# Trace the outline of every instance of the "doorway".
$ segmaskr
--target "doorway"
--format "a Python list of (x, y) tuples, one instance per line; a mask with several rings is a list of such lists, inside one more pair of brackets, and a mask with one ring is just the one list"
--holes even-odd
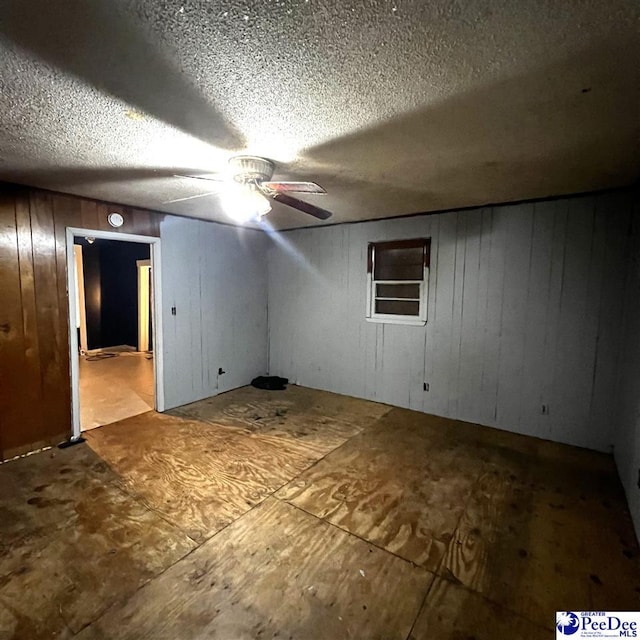
[(67, 255), (69, 302), (69, 332), (72, 398), (73, 439), (80, 438), (81, 432), (154, 409), (162, 411), (164, 402), (161, 381), (162, 362), (161, 341), (159, 238), (75, 228), (67, 228)]

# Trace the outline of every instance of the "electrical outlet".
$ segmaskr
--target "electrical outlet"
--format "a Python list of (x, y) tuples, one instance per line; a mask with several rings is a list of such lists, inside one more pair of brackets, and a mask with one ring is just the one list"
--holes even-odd
[(543, 404), (541, 408), (541, 411), (542, 415), (548, 415), (549, 413), (549, 406), (545, 404)]
[(429, 383), (425, 382), (423, 384), (423, 390), (427, 392), (429, 391)]

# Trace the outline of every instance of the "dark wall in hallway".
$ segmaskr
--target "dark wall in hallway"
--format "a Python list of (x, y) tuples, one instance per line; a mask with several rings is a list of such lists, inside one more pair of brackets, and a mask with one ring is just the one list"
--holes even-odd
[(131, 345), (137, 348), (138, 344), (137, 317), (138, 313), (137, 292), (137, 268), (136, 261), (150, 259), (150, 245), (116, 241), (101, 241), (105, 243), (101, 250), (102, 317), (101, 315), (103, 346)]
[(84, 238), (79, 238), (75, 241), (83, 246), (83, 260), (85, 284), (85, 302), (87, 322), (87, 340), (89, 349), (106, 348), (122, 345), (138, 346), (137, 325), (137, 268), (136, 261), (150, 259), (150, 245), (112, 240), (97, 239), (91, 244)]
[(101, 327), (101, 280), (100, 245), (91, 244), (85, 239), (76, 238), (74, 243), (82, 245), (82, 256), (84, 276), (85, 298), (85, 304), (88, 345), (89, 349), (99, 348), (102, 342)]

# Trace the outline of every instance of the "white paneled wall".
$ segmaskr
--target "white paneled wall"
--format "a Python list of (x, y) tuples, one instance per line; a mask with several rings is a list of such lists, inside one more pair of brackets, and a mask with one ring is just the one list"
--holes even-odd
[(624, 486), (638, 537), (640, 539), (640, 446), (640, 201), (637, 201), (634, 219), (633, 245), (628, 265), (628, 270), (623, 331), (623, 346), (620, 364), (619, 386), (614, 411), (617, 425), (614, 454), (622, 482)]
[[(165, 403), (170, 408), (217, 394), (249, 383), (254, 376), (264, 374), (267, 368), (267, 311), (266, 236), (261, 232), (175, 217), (167, 217), (161, 225), (162, 252)], [(219, 367), (227, 373), (218, 376)], [(177, 310), (174, 316), (171, 311), (172, 306)]]
[[(623, 192), (347, 225), (287, 232), (269, 250), (269, 371), (301, 384), (609, 452), (613, 439), (612, 400), (615, 388), (631, 197)], [(365, 320), (367, 243), (415, 237), (432, 237), (428, 321), (425, 327), (370, 323)], [(549, 415), (542, 415), (542, 404), (549, 405)]]

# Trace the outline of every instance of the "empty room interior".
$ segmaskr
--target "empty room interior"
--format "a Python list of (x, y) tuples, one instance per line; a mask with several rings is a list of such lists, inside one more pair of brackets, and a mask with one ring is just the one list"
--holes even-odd
[[(76, 639), (529, 640), (571, 637), (636, 637), (640, 626), (640, 7), (636, 0), (546, 2), (281, 0), (277, 2), (5, 0), (0, 12), (0, 640)], [(619, 635), (597, 636), (601, 619)]]

